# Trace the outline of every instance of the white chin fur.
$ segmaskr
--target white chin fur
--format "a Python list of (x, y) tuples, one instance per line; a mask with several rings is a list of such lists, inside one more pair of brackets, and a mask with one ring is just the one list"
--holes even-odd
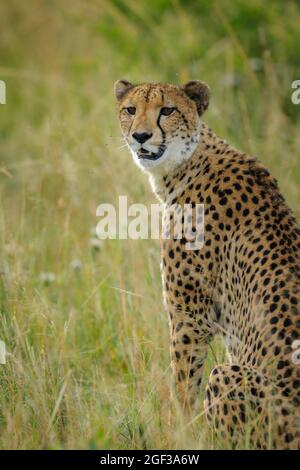
[[(166, 148), (162, 156), (156, 160), (154, 160), (139, 158), (135, 150), (129, 147), (133, 157), (133, 159), (137, 166), (154, 177), (161, 177), (166, 175), (173, 171), (185, 161), (187, 161), (193, 154), (200, 140), (200, 132), (197, 130), (189, 141), (176, 138), (166, 145)], [(154, 152), (156, 150), (152, 149), (150, 150)]]

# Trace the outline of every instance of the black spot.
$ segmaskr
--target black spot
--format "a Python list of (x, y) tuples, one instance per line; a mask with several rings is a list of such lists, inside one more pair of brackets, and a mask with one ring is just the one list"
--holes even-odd
[(185, 334), (182, 336), (182, 343), (185, 344), (190, 344), (191, 342), (191, 341), (190, 337)]
[(225, 197), (223, 197), (220, 201), (220, 205), (226, 205), (228, 201), (229, 200)]

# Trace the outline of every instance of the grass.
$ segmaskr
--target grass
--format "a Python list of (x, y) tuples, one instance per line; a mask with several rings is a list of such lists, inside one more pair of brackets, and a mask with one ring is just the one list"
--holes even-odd
[[(119, 195), (128, 195), (129, 201), (149, 203), (155, 201), (145, 177), (135, 168), (122, 144), (116, 116), (112, 86), (117, 78), (126, 78), (133, 81), (164, 80), (180, 83), (193, 78), (204, 79), (212, 88), (212, 102), (205, 119), (216, 132), (243, 150), (259, 156), (278, 178), (283, 192), (299, 218), (300, 213), (299, 130), (300, 107), (291, 104), (291, 82), (300, 77), (298, 56), (299, 32), (299, 2), (264, 2), (239, 0), (235, 2), (160, 0), (138, 2), (115, 0), (60, 2), (10, 0), (1, 6), (0, 79), (5, 80), (7, 88), (7, 104), (0, 107), (1, 124), (0, 157), (0, 339), (5, 341), (8, 353), (6, 365), (0, 365), (0, 448), (5, 449), (116, 448), (120, 449), (185, 448), (223, 448), (226, 444), (217, 442), (203, 418), (200, 398), (196, 419), (190, 424), (183, 418), (175, 396), (169, 362), (167, 318), (162, 305), (158, 241), (109, 240), (95, 247), (93, 231), (97, 223), (96, 208), (102, 202), (117, 203)], [(224, 348), (218, 339), (212, 346), (206, 367), (206, 376), (215, 363), (224, 360)]]

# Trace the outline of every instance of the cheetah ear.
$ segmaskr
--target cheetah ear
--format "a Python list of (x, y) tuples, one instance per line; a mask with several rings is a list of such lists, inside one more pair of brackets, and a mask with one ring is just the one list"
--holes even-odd
[(115, 83), (114, 87), (115, 95), (117, 100), (119, 101), (125, 96), (128, 91), (134, 87), (134, 85), (128, 81), (126, 80), (119, 80)]
[(189, 98), (195, 102), (199, 116), (203, 114), (208, 107), (209, 104), (210, 92), (209, 88), (207, 84), (201, 81), (195, 81), (190, 81), (181, 87), (184, 92), (186, 93)]

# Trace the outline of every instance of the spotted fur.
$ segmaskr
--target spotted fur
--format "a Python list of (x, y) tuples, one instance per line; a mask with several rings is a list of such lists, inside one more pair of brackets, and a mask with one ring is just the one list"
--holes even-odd
[[(216, 334), (223, 334), (229, 357), (228, 363), (218, 365), (212, 370), (207, 384), (204, 406), (208, 419), (221, 439), (227, 439), (232, 447), (239, 447), (248, 439), (253, 448), (297, 449), (300, 445), (300, 366), (293, 360), (294, 342), (300, 337), (300, 231), (294, 216), (280, 193), (277, 182), (263, 165), (254, 158), (237, 150), (216, 135), (200, 118), (208, 104), (208, 87), (201, 82), (191, 82), (183, 87), (166, 84), (146, 84), (135, 86), (121, 80), (115, 87), (119, 106), (121, 128), (137, 163), (150, 174), (152, 187), (167, 208), (174, 204), (193, 204), (205, 204), (205, 232), (203, 249), (190, 251), (186, 249), (186, 239), (162, 239), (162, 271), (164, 298), (170, 322), (172, 366), (180, 400), (185, 408), (189, 410), (197, 398), (203, 377), (203, 366), (210, 342)], [(166, 147), (164, 155), (152, 164), (151, 160), (143, 166), (139, 160), (138, 147), (132, 144), (132, 132), (137, 129), (153, 134), (151, 151), (162, 145)], [(160, 111), (165, 106), (177, 109), (168, 116), (161, 118)], [(128, 117), (127, 106), (135, 107), (136, 115)]]

